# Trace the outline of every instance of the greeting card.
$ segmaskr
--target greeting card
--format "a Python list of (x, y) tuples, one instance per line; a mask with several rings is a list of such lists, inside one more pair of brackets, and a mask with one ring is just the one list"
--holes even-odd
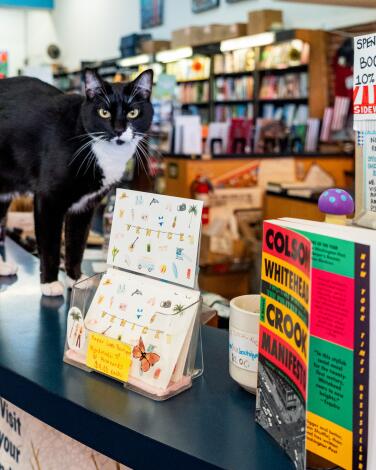
[(128, 190), (118, 189), (116, 195), (116, 200), (107, 263), (114, 266), (189, 287), (194, 287), (197, 269), (197, 260), (203, 202), (199, 201)]
[[(181, 365), (185, 363), (187, 352), (180, 357), (186, 339), (190, 340), (191, 331), (198, 308), (200, 293), (197, 291), (167, 284), (160, 281), (110, 268), (102, 279), (85, 319), (85, 326), (89, 332), (97, 333), (130, 345), (132, 349), (132, 363), (129, 376), (129, 381), (136, 380), (157, 388), (165, 389), (169, 385), (174, 372), (174, 382), (181, 380), (183, 371)], [(178, 368), (180, 373), (176, 374)]]

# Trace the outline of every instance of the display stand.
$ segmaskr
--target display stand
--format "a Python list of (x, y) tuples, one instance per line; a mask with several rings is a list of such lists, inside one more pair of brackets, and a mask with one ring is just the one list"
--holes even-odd
[[(200, 326), (201, 295), (197, 289), (197, 265), (202, 204), (198, 201), (193, 201), (138, 192), (118, 190), (109, 250), (108, 263), (114, 265), (108, 271), (77, 283), (73, 289), (68, 317), (67, 336), (64, 358), (65, 362), (90, 372), (96, 371), (122, 382), (126, 388), (156, 400), (165, 400), (191, 387), (193, 379), (200, 376), (203, 371), (203, 362)], [(143, 202), (139, 221), (135, 213), (137, 208), (127, 201), (128, 197)], [(164, 231), (155, 227), (154, 218), (159, 225), (162, 218), (168, 228), (175, 227), (178, 231)], [(132, 212), (133, 224), (126, 224), (122, 220), (124, 213)], [(145, 214), (150, 204), (149, 199), (158, 201), (158, 212), (154, 209)], [(183, 213), (189, 207), (195, 207), (187, 218)], [(168, 280), (168, 276), (176, 278), (177, 284)], [(182, 231), (187, 225), (189, 220), (189, 232)], [(149, 257), (141, 256), (146, 249)], [(125, 261), (129, 269), (121, 266)], [(163, 257), (158, 250), (163, 248)], [(141, 219), (148, 222), (143, 226)]]

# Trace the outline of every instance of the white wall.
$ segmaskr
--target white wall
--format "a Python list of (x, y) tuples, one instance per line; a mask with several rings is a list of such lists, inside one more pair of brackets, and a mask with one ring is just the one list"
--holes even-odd
[[(62, 48), (64, 62), (71, 68), (78, 67), (81, 59), (92, 60), (117, 57), (119, 53), (118, 48), (121, 36), (140, 31), (140, 0), (56, 0), (56, 7), (53, 16), (59, 41)], [(165, 0), (165, 18), (163, 26), (149, 30), (155, 38), (168, 39), (172, 30), (189, 25), (203, 25), (211, 23), (226, 23), (246, 21), (248, 11), (257, 9), (270, 8), (283, 9), (286, 27), (293, 28), (301, 27), (331, 29), (354, 24), (376, 20), (376, 9), (341, 7), (332, 7), (321, 5), (305, 5), (286, 1), (270, 0), (244, 0), (236, 4), (228, 4), (222, 0), (220, 8), (196, 15), (191, 12), (191, 0)]]
[(51, 43), (57, 40), (51, 14), (48, 10), (29, 10), (13, 8), (0, 8), (0, 50), (6, 50), (9, 54), (9, 71), (10, 75), (16, 75), (18, 70), (24, 66), (25, 57), (28, 57), (30, 64), (38, 64), (47, 60), (46, 53), (47, 46)]
[[(119, 53), (119, 44), (121, 36), (140, 31), (140, 0), (55, 0), (56, 7), (53, 12), (46, 10), (31, 10), (0, 8), (0, 50), (9, 50), (10, 72), (13, 76), (24, 64), (25, 57), (29, 57), (31, 65), (47, 62), (46, 49), (49, 44), (58, 42), (62, 50), (62, 62), (70, 68), (78, 68), (81, 60), (98, 60), (117, 57)], [(164, 25), (150, 30), (155, 38), (168, 39), (172, 30), (189, 25), (203, 25), (211, 23), (226, 23), (246, 21), (247, 11), (265, 8), (279, 8), (284, 11), (285, 25), (290, 28), (299, 27), (331, 29), (343, 26), (376, 20), (376, 9), (340, 7), (331, 7), (319, 5), (307, 5), (275, 0), (244, 0), (236, 4), (228, 4), (222, 0), (220, 8), (196, 15), (191, 12), (191, 0), (165, 0), (165, 14)]]

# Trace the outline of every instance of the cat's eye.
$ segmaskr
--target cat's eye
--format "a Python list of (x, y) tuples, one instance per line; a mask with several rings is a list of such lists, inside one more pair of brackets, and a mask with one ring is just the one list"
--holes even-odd
[(134, 119), (138, 117), (139, 115), (139, 109), (134, 109), (130, 111), (129, 111), (127, 115), (127, 118), (132, 119)]
[(101, 107), (98, 111), (99, 116), (104, 119), (108, 119), (112, 116), (111, 115), (110, 111), (106, 110), (102, 108)]

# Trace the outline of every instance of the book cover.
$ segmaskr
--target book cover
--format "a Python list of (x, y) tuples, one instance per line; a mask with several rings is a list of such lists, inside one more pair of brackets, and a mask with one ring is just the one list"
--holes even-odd
[[(373, 468), (368, 457), (368, 434), (374, 424), (368, 421), (371, 414), (369, 370), (370, 351), (371, 283), (371, 260), (372, 238), (367, 231), (350, 227), (338, 227), (327, 224), (293, 219), (273, 222), (284, 230), (289, 230), (308, 239), (312, 246), (311, 297), (309, 309), (307, 393), (305, 441), (309, 465), (324, 468), (336, 468), (349, 470)], [(290, 448), (284, 446), (298, 469), (304, 469), (304, 455), (298, 456), (304, 448), (302, 444), (292, 456)], [(261, 381), (259, 394), (261, 403), (267, 392)], [(292, 429), (289, 440), (297, 439), (300, 435), (297, 429)], [(274, 428), (281, 415), (271, 414), (271, 422)], [(275, 436), (281, 445), (286, 444), (274, 429)], [(265, 274), (263, 270), (262, 292), (265, 291)], [(263, 264), (269, 253), (264, 249)], [(266, 412), (260, 407), (258, 413), (262, 416)], [(281, 286), (285, 296), (289, 289)], [(268, 233), (266, 223), (265, 242)]]
[(261, 292), (259, 346), (258, 392), (256, 410), (256, 420), (282, 446), (293, 461), (297, 469), (304, 469), (305, 465), (307, 374), (308, 350), (308, 321), (310, 300), (311, 244), (306, 238), (290, 230), (266, 222), (264, 226)]

